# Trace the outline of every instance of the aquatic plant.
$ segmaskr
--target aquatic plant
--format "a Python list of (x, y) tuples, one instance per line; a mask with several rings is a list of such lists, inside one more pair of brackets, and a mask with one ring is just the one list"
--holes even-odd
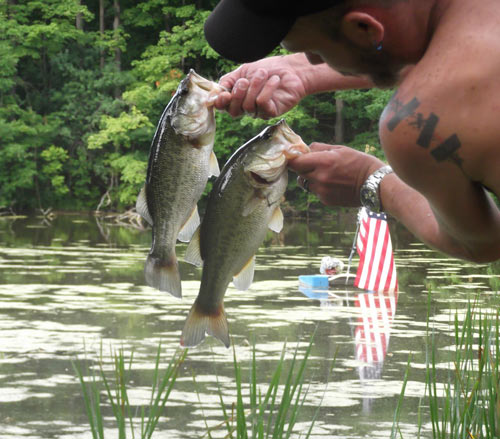
[[(228, 438), (247, 439), (289, 439), (294, 433), (299, 413), (303, 407), (308, 393), (304, 385), (304, 374), (313, 342), (313, 335), (302, 359), (298, 359), (298, 345), (290, 362), (285, 360), (287, 350), (284, 344), (279, 361), (264, 394), (258, 385), (256, 351), (254, 344), (252, 351), (252, 359), (250, 367), (249, 400), (244, 402), (243, 393), (244, 384), (242, 378), (241, 366), (236, 357), (236, 353), (233, 347), (233, 359), (235, 378), (236, 402), (232, 404), (233, 410), (228, 411), (224, 402), (220, 385), (218, 380), (218, 393), (224, 421), (218, 426), (213, 428), (207, 427), (206, 436), (211, 438), (214, 430), (219, 430), (225, 426)], [(87, 369), (85, 374), (76, 360), (72, 363), (80, 382), (87, 414), (93, 439), (104, 439), (104, 420), (100, 394), (106, 393), (118, 430), (118, 439), (127, 439), (127, 431), (133, 439), (137, 428), (134, 424), (132, 409), (128, 395), (129, 377), (133, 361), (133, 354), (127, 362), (122, 349), (112, 355), (112, 379), (105, 372), (101, 353), (98, 376)], [(172, 358), (165, 373), (159, 371), (161, 344), (157, 353), (149, 407), (140, 407), (140, 439), (150, 439), (155, 431), (160, 417), (164, 411), (170, 394), (175, 383), (180, 366), (186, 358), (187, 350), (182, 351)], [(307, 432), (300, 437), (309, 438), (321, 405), (319, 404), (311, 421)]]
[[(302, 359), (298, 360), (298, 345), (289, 364), (285, 361), (286, 342), (283, 347), (280, 358), (265, 392), (258, 386), (256, 352), (255, 346), (253, 344), (251, 364), (249, 369), (248, 398), (243, 397), (245, 384), (243, 383), (241, 365), (236, 357), (236, 353), (233, 346), (233, 361), (235, 377), (236, 395), (236, 401), (232, 406), (231, 412), (228, 411), (219, 385), (219, 399), (224, 418), (224, 422), (219, 426), (211, 429), (207, 427), (207, 437), (212, 438), (211, 433), (216, 429), (224, 425), (227, 430), (226, 438), (247, 439), (287, 439), (297, 432), (295, 427), (300, 413), (304, 406), (308, 392), (304, 385), (304, 374), (313, 342), (314, 336), (313, 334)], [(320, 409), (321, 404), (319, 404), (310, 422), (307, 432), (300, 432), (300, 437), (309, 438)], [(332, 364), (336, 363), (334, 357)]]
[[(434, 439), (495, 439), (500, 437), (500, 313), (498, 309), (493, 313), (488, 314), (477, 308), (474, 303), (469, 302), (462, 320), (457, 312), (454, 319), (455, 352), (451, 361), (447, 380), (441, 387), (437, 371), (439, 362), (434, 334), (428, 327), (427, 342), (426, 395)], [(395, 417), (391, 438), (402, 437), (397, 424), (399, 418)], [(397, 412), (401, 409), (405, 389), (408, 378), (408, 372), (405, 377), (401, 395), (398, 403)], [(422, 426), (422, 421), (420, 417), (419, 430)]]
[[(104, 426), (101, 402), (101, 395), (103, 388), (111, 406), (118, 430), (118, 439), (127, 439), (127, 431), (131, 432), (130, 437), (135, 438), (136, 427), (134, 426), (132, 409), (128, 395), (129, 376), (133, 361), (133, 353), (127, 363), (123, 348), (112, 354), (113, 368), (112, 373), (113, 379), (109, 378), (104, 371), (102, 349), (99, 364), (99, 376), (89, 371), (84, 375), (83, 371), (77, 361), (73, 361), (73, 367), (79, 379), (83, 395), (85, 407), (93, 439), (104, 439)], [(177, 352), (170, 361), (166, 370), (160, 373), (160, 359), (162, 347), (160, 342), (157, 352), (150, 398), (148, 407), (141, 406), (140, 411), (140, 439), (147, 439), (151, 438), (164, 411), (167, 402), (177, 377), (179, 369), (187, 354), (187, 350)], [(86, 375), (90, 379), (85, 379)]]

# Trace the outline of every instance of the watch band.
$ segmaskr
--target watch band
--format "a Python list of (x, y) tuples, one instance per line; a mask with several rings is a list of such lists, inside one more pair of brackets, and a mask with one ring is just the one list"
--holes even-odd
[(362, 206), (363, 206), (369, 209), (373, 212), (380, 212), (381, 206), (380, 198), (379, 193), (379, 186), (383, 178), (387, 175), (393, 172), (392, 168), (388, 165), (387, 165), (380, 168), (372, 174), (370, 175), (362, 186), (360, 190), (360, 198)]

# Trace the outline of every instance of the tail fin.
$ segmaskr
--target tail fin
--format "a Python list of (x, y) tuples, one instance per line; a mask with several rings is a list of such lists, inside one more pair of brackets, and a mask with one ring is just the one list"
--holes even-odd
[(178, 266), (178, 262), (175, 255), (169, 260), (163, 260), (150, 256), (147, 257), (145, 268), (145, 278), (148, 285), (161, 291), (165, 291), (180, 299), (182, 296), (181, 280)]
[(203, 311), (200, 306), (197, 299), (193, 305), (189, 313), (184, 326), (181, 338), (180, 345), (187, 347), (192, 347), (197, 345), (203, 341), (206, 333), (215, 337), (222, 341), (227, 348), (230, 346), (229, 334), (227, 320), (222, 302), (215, 312), (209, 314)]

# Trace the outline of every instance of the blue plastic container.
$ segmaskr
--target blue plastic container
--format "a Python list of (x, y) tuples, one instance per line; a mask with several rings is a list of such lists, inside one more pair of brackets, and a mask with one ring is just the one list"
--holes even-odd
[(324, 289), (328, 289), (329, 287), (329, 280), (328, 282), (329, 276), (327, 275), (300, 275), (299, 278), (299, 282), (304, 285), (314, 288)]

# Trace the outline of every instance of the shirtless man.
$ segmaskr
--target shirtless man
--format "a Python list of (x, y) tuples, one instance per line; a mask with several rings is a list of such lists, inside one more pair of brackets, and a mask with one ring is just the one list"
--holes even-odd
[[(223, 56), (238, 62), (251, 62), (222, 77), (220, 83), (232, 91), (220, 95), (216, 102), (217, 108), (226, 110), (234, 117), (246, 112), (266, 119), (285, 113), (307, 95), (324, 91), (357, 88), (397, 86), (397, 91), (381, 116), (379, 130), (382, 147), (394, 173), (387, 169), (370, 177), (385, 164), (379, 159), (344, 146), (312, 143), (311, 153), (293, 160), (288, 166), (299, 174), (298, 183), (316, 194), (323, 203), (332, 206), (361, 206), (360, 191), (368, 178), (370, 183), (363, 188), (368, 197), (364, 203), (377, 205), (405, 225), (411, 232), (428, 245), (452, 256), (478, 262), (500, 260), (500, 210), (490, 193), (500, 197), (500, 10), (498, 0), (312, 0), (300, 2), (280, 0), (222, 0), (205, 23), (207, 41)], [(261, 59), (280, 43), (295, 54)], [(299, 9), (290, 13), (290, 5)]]

